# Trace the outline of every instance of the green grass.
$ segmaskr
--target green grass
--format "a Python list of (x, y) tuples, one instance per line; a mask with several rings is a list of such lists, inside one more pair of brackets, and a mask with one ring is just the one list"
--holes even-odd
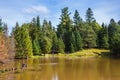
[(106, 55), (110, 53), (110, 51), (105, 49), (84, 49), (86, 50), (82, 50), (71, 54), (67, 54), (70, 56), (101, 56)]
[[(79, 56), (80, 57), (85, 56), (89, 57), (90, 56), (105, 56), (110, 54), (110, 50), (104, 49), (97, 49), (93, 48), (91, 49), (83, 49), (83, 50), (72, 53), (66, 53), (68, 54), (62, 53), (54, 54), (54, 56), (59, 57), (72, 56)], [(31, 58), (36, 58), (47, 57), (45, 58), (49, 57), (53, 57), (53, 55), (51, 54), (45, 54), (45, 56), (34, 56)]]

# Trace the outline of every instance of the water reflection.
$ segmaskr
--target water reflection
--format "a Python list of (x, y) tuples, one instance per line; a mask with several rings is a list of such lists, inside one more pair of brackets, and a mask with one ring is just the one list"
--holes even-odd
[[(120, 80), (120, 59), (101, 58), (59, 58), (56, 57), (52, 58), (42, 58), (38, 59), (20, 60), (15, 60), (14, 65), (16, 67), (21, 67), (19, 66), (23, 63), (28, 64), (26, 69), (25, 69), (21, 72), (16, 74), (16, 73), (9, 72), (11, 73), (0, 74), (0, 80)], [(1, 76), (2, 74), (2, 78)]]
[(57, 72), (54, 76), (53, 74), (52, 80), (59, 80), (58, 77)]

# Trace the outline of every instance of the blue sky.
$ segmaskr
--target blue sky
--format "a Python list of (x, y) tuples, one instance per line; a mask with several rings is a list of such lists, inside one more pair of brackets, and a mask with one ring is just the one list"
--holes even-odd
[(10, 31), (11, 31), (12, 27), (14, 27), (16, 22), (19, 22), (21, 24), (26, 22), (30, 22), (31, 21), (33, 17), (35, 17), (39, 15), (40, 17), (41, 23), (43, 19), (51, 20), (53, 25), (56, 26), (58, 23), (59, 25), (59, 20), (61, 12), (61, 9), (65, 7), (69, 7), (69, 11), (72, 13), (71, 16), (72, 17), (76, 8), (79, 12), (81, 17), (85, 20), (85, 14), (88, 7), (92, 8), (93, 12), (94, 12), (94, 16), (98, 23), (100, 23), (104, 22), (108, 24), (110, 19), (113, 18), (117, 21), (120, 20), (119, 15), (120, 17), (120, 4), (119, 6), (120, 0), (0, 0), (0, 17), (1, 17), (3, 21), (7, 23)]

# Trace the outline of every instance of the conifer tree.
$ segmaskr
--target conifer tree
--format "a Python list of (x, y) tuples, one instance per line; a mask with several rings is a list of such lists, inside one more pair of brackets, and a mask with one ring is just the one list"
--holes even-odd
[(73, 19), (74, 25), (75, 30), (79, 30), (81, 32), (83, 24), (82, 25), (83, 22), (81, 17), (80, 16), (78, 11), (76, 9), (75, 11)]
[(44, 36), (41, 41), (41, 45), (42, 53), (46, 54), (51, 52), (52, 45), (51, 41), (48, 37)]
[(107, 26), (103, 25), (105, 24), (103, 22), (102, 27), (99, 31), (98, 34), (97, 42), (98, 46), (98, 48), (104, 48), (108, 49), (109, 48), (108, 37), (108, 30)]
[(33, 55), (41, 55), (41, 50), (39, 46), (39, 44), (37, 40), (33, 40), (33, 45), (32, 43), (33, 51)]
[(111, 46), (113, 41), (114, 34), (116, 31), (116, 23), (113, 18), (112, 20), (111, 18), (110, 23), (108, 26), (108, 32), (109, 40), (110, 48), (111, 50)]
[(58, 39), (56, 33), (54, 31), (52, 41), (52, 53), (58, 53)]
[(81, 50), (83, 45), (82, 40), (82, 39), (79, 32), (77, 31), (74, 32), (75, 36), (75, 40), (76, 50), (77, 51)]
[(62, 9), (62, 14), (61, 12), (60, 20), (61, 20), (58, 26), (57, 33), (57, 34), (60, 39), (61, 36), (63, 40), (65, 45), (65, 51), (67, 52), (71, 51), (70, 50), (71, 41), (70, 43), (71, 33), (72, 29), (73, 31), (73, 27), (72, 20), (70, 18), (70, 14), (68, 10), (68, 7), (66, 7)]
[(82, 34), (82, 38), (85, 38), (83, 39), (84, 41), (84, 46), (89, 47), (87, 48), (96, 47), (97, 34), (96, 34), (94, 29), (92, 25), (93, 21), (95, 21), (94, 17), (93, 16), (93, 12), (91, 8), (88, 8), (86, 12), (86, 23), (84, 23), (84, 31), (85, 31), (83, 35)]
[(88, 8), (86, 12), (86, 22), (88, 22), (90, 24), (94, 21), (93, 12), (91, 8)]
[(18, 23), (16, 23), (16, 26), (13, 32), (14, 36), (16, 49), (16, 53), (15, 57), (18, 58), (24, 58), (31, 57), (33, 55), (32, 50), (32, 44), (31, 40), (29, 36), (29, 32), (27, 28), (28, 26), (28, 24), (23, 24), (22, 27), (19, 27)]
[(84, 23), (84, 29), (83, 42), (83, 47), (92, 48), (92, 47), (96, 47), (96, 35), (94, 31), (90, 25), (86, 23)]
[(64, 53), (65, 47), (63, 40), (60, 38), (58, 40), (58, 52), (60, 53)]

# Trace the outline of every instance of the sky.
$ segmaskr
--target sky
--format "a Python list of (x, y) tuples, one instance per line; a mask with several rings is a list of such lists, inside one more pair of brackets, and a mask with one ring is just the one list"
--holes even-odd
[(69, 12), (71, 12), (71, 18), (72, 18), (76, 9), (78, 10), (81, 17), (82, 17), (84, 21), (85, 19), (86, 10), (89, 8), (91, 8), (93, 12), (95, 18), (98, 23), (101, 24), (103, 22), (107, 24), (108, 24), (111, 18), (115, 19), (115, 21), (116, 21), (120, 20), (120, 4), (119, 6), (120, 0), (0, 0), (0, 18), (2, 18), (2, 21), (6, 23), (7, 23), (9, 30), (10, 33), (12, 29), (12, 27), (14, 27), (16, 22), (19, 22), (19, 24), (26, 23), (31, 21), (33, 17), (40, 16), (40, 18), (41, 24), (44, 19), (51, 20), (54, 27), (56, 27), (56, 25), (58, 25), (60, 20), (59, 20), (61, 13), (61, 9), (65, 8), (63, 7), (67, 7), (69, 8)]

